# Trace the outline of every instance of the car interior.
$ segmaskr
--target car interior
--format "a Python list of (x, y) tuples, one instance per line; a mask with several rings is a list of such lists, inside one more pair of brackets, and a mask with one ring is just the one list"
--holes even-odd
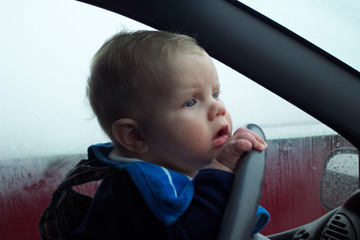
[[(194, 37), (217, 63), (225, 65), (249, 79), (256, 84), (280, 97), (332, 129), (331, 135), (306, 137), (292, 138), (288, 136), (280, 139), (270, 138), (272, 144), (266, 152), (250, 151), (237, 167), (235, 180), (221, 228), (217, 239), (271, 239), (275, 240), (296, 239), (360, 239), (360, 209), (359, 170), (360, 128), (358, 123), (360, 119), (360, 75), (359, 68), (349, 65), (303, 37), (245, 4), (240, 1), (230, 0), (151, 0), (78, 0), (82, 8), (99, 8), (144, 24), (150, 28), (185, 34)], [(51, 153), (46, 152), (48, 146), (43, 144), (44, 156), (30, 155), (25, 154), (14, 157), (4, 154), (19, 151), (14, 147), (3, 147), (0, 162), (1, 189), (0, 194), (0, 238), (9, 239), (23, 239), (27, 236), (33, 239), (39, 236), (37, 226), (40, 213), (51, 197), (51, 192), (66, 174), (77, 162), (87, 157), (83, 152)], [(264, 203), (264, 190), (280, 193), (269, 187), (271, 176), (275, 176), (273, 171), (283, 171), (279, 166), (282, 158), (298, 145), (309, 150), (303, 155), (293, 150), (299, 158), (303, 157), (306, 171), (311, 171), (311, 175), (318, 184), (315, 189), (322, 209), (314, 215), (298, 221), (289, 228), (278, 226), (276, 220), (282, 218), (282, 211), (294, 219), (300, 218), (297, 214), (302, 209), (292, 209), (278, 208), (270, 222), (273, 227), (269, 235), (266, 230), (255, 235), (251, 234), (256, 218), (257, 205)], [(246, 126), (266, 139), (270, 128), (265, 124), (254, 123)], [(91, 196), (95, 191), (99, 183), (95, 182), (86, 186), (81, 186), (77, 190)], [(312, 198), (303, 197), (299, 194), (292, 200), (306, 208)], [(293, 170), (294, 186), (297, 180), (305, 176), (303, 170)], [(310, 185), (292, 189), (305, 194)], [(352, 158), (350, 169), (338, 169)], [(322, 153), (315, 153), (314, 144), (320, 144)], [(64, 104), (71, 105), (72, 94), (64, 92), (69, 97)], [(284, 196), (276, 196), (272, 201), (286, 201)], [(311, 158), (319, 159), (317, 164), (309, 164)], [(89, 61), (96, 48), (86, 56)], [(241, 102), (234, 102), (235, 109), (241, 106)], [(2, 129), (15, 128), (3, 124)], [(3, 139), (11, 145), (15, 140)], [(70, 136), (75, 141), (82, 141), (75, 136)], [(94, 137), (88, 137), (89, 142), (96, 141)], [(62, 126), (61, 120), (55, 121), (58, 126)], [(35, 131), (30, 134), (36, 137), (39, 133)], [(94, 24), (101, 19), (93, 18)], [(76, 144), (68, 143), (69, 149)], [(285, 129), (290, 126), (278, 124)], [(73, 88), (71, 83), (64, 88)], [(29, 217), (21, 219), (22, 214)], [(278, 150), (280, 145), (285, 151)], [(85, 80), (87, 73), (82, 73)], [(73, 45), (70, 38), (69, 46)], [(47, 102), (46, 98), (40, 102)], [(36, 116), (37, 112), (30, 112)]]
[[(316, 46), (241, 3), (237, 1), (182, 1), (180, 5), (177, 1), (160, 1), (142, 1), (83, 1), (91, 4), (113, 11), (137, 20), (157, 29), (179, 32), (194, 36), (210, 55), (297, 106), (328, 125), (347, 139), (356, 147), (360, 147), (360, 128), (356, 127), (360, 114), (360, 96), (355, 89), (360, 89), (360, 73)], [(278, 233), (267, 237), (271, 239), (341, 239), (345, 232), (347, 239), (360, 239), (359, 206), (360, 191), (351, 196), (344, 205), (311, 223), (283, 233)], [(259, 235), (250, 236), (251, 226), (230, 234), (230, 229), (236, 228), (227, 224), (225, 232), (231, 235), (220, 235), (218, 239), (263, 239)], [(247, 226), (244, 222), (250, 220), (254, 221), (255, 210), (251, 216), (240, 211), (236, 214), (250, 216), (239, 223), (231, 220), (239, 226)], [(246, 181), (245, 185), (255, 183), (252, 187), (260, 192), (261, 187), (254, 182)], [(259, 203), (259, 198), (257, 194), (253, 194), (251, 200), (246, 201)], [(336, 97), (334, 93), (346, 93)]]

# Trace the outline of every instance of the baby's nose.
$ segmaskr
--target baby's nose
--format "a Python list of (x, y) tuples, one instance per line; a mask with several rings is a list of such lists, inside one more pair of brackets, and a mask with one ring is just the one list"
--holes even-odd
[(214, 120), (216, 117), (221, 116), (225, 116), (226, 112), (226, 109), (224, 104), (220, 101), (216, 101), (209, 107), (208, 117), (210, 121)]

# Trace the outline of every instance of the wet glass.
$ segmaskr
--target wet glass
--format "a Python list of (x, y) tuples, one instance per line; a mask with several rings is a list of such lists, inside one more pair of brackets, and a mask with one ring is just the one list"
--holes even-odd
[(326, 209), (331, 210), (344, 204), (348, 197), (358, 189), (359, 189), (359, 153), (357, 149), (351, 148), (340, 148), (331, 152), (326, 162), (323, 174), (321, 189), (321, 200), (323, 205)]

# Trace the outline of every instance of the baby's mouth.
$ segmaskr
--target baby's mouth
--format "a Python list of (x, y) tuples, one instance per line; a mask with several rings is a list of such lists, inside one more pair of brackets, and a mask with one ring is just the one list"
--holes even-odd
[(228, 126), (223, 126), (216, 134), (214, 138), (213, 139), (212, 143), (213, 143), (215, 147), (221, 147), (228, 139), (228, 133), (229, 131)]
[(221, 128), (216, 135), (215, 138), (221, 137), (221, 136), (229, 134), (228, 133), (228, 128), (229, 127), (225, 126)]

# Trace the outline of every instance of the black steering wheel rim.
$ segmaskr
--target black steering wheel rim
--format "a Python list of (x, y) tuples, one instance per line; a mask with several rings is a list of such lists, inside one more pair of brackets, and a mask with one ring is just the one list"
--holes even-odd
[[(252, 150), (242, 157), (237, 166), (234, 181), (229, 199), (217, 240), (221, 240), (225, 239), (230, 240), (238, 240), (255, 239), (254, 235), (251, 234), (255, 223), (257, 210), (260, 200), (261, 192), (264, 181), (266, 162), (266, 150), (262, 152), (256, 150)], [(260, 127), (254, 124), (250, 124), (246, 127), (253, 131), (266, 141), (264, 133)]]

